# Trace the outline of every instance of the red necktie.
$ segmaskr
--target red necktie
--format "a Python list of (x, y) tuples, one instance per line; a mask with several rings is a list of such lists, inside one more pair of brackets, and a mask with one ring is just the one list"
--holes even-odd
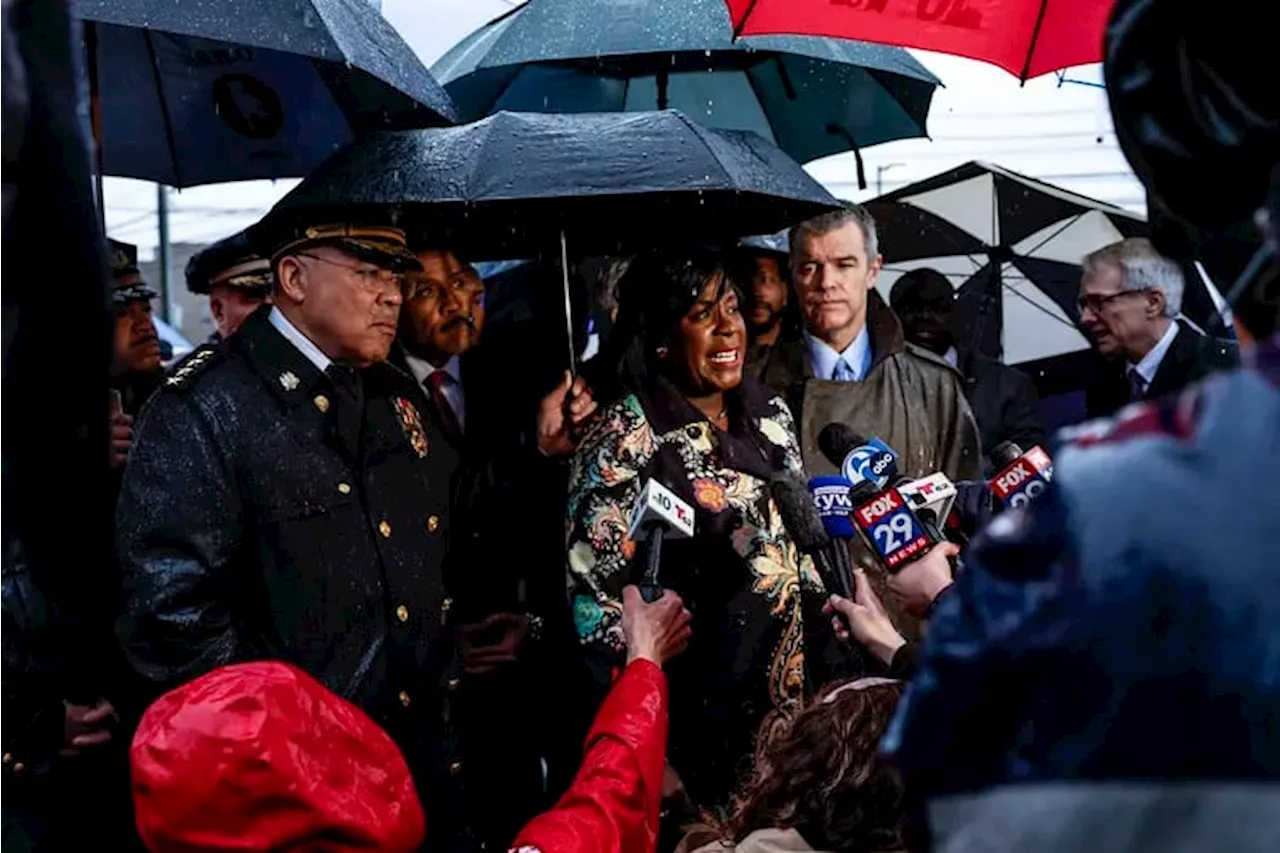
[(429, 390), (440, 421), (440, 426), (451, 440), (461, 439), (462, 430), (455, 412), (444, 391), (444, 384), (452, 378), (443, 369), (433, 371), (428, 377), (426, 384)]

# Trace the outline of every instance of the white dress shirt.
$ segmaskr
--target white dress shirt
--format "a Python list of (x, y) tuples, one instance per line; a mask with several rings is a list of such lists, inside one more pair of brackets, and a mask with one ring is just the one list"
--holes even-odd
[(1149, 388), (1157, 373), (1162, 362), (1179, 330), (1177, 321), (1170, 323), (1166, 331), (1153, 347), (1136, 365), (1130, 364), (1126, 371), (1130, 373), (1136, 373), (1142, 380), (1144, 393)]
[(958, 369), (958, 350), (953, 345), (942, 356), (945, 361), (953, 367)]
[(278, 307), (273, 306), (269, 314), (269, 322), (310, 361), (323, 373), (333, 361), (288, 320)]
[(829, 345), (807, 332), (804, 333), (814, 377), (819, 379), (830, 380), (834, 379), (837, 366), (842, 362), (851, 370), (854, 381), (862, 381), (870, 370), (872, 357), (868, 331), (865, 324), (861, 331), (849, 345), (841, 352), (837, 352)]
[(459, 357), (455, 355), (440, 369), (425, 360), (405, 352), (406, 363), (415, 379), (426, 391), (430, 395), (429, 377), (438, 370), (442, 370), (451, 378), (445, 380), (442, 385), (442, 392), (450, 405), (461, 429), (465, 432), (466, 424), (465, 397), (461, 377)]

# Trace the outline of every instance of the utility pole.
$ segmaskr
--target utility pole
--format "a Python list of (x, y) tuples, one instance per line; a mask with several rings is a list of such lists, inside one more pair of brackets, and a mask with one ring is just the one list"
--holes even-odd
[(883, 195), (882, 178), (884, 173), (895, 167), (907, 165), (905, 163), (899, 162), (895, 162), (883, 165), (876, 166), (876, 196)]
[(166, 322), (170, 321), (171, 261), (168, 212), (168, 188), (162, 184), (157, 184), (158, 251), (157, 256), (159, 273), (160, 311), (162, 319)]

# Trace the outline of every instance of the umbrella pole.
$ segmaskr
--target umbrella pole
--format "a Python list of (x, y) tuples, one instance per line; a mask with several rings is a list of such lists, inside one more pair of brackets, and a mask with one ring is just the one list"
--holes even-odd
[(574, 333), (568, 265), (567, 244), (565, 232), (562, 228), (560, 234), (560, 253), (564, 301), (569, 361), (569, 371), (572, 377), (576, 378), (576, 354), (574, 348)]
[(103, 137), (99, 74), (98, 73), (98, 38), (96, 22), (84, 21), (84, 30), (86, 50), (87, 71), (90, 93), (90, 112), (95, 154), (95, 185), (99, 222), (102, 232), (106, 234), (105, 214)]

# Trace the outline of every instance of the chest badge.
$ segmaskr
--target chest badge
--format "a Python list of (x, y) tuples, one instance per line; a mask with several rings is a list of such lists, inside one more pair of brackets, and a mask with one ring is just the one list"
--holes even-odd
[(393, 397), (393, 404), (399, 419), (402, 429), (415, 453), (421, 458), (425, 458), (428, 453), (428, 440), (418, 411), (409, 399), (402, 397)]
[(291, 391), (297, 388), (300, 383), (299, 379), (292, 371), (285, 371), (279, 375), (279, 381), (282, 387), (286, 390)]

